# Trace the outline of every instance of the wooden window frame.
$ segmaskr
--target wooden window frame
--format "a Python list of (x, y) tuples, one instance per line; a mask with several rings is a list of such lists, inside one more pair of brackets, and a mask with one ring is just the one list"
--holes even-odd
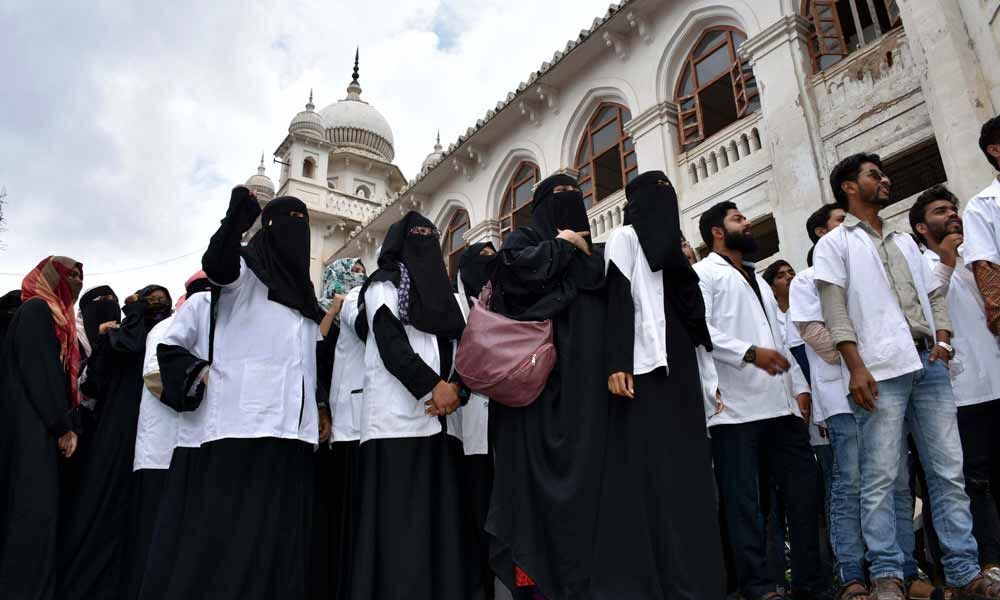
[[(514, 194), (516, 189), (528, 182), (535, 184), (539, 182), (540, 172), (539, 167), (533, 162), (524, 160), (520, 162), (513, 171), (502, 197), (498, 219), (500, 226), (501, 241), (515, 228), (516, 215), (526, 210), (530, 211), (530, 201), (521, 207), (514, 209)], [(529, 167), (532, 175), (518, 178), (518, 176), (525, 167)]]
[[(582, 189), (585, 183), (590, 182), (590, 190), (583, 193), (585, 206), (589, 209), (596, 204), (596, 184), (594, 163), (595, 159), (614, 149), (618, 150), (622, 176), (621, 187), (616, 189), (623, 189), (630, 180), (629, 175), (633, 173), (638, 174), (638, 160), (631, 166), (627, 166), (627, 159), (636, 153), (634, 142), (631, 137), (624, 132), (624, 123), (631, 119), (631, 111), (622, 104), (610, 102), (603, 102), (594, 111), (577, 147), (574, 161), (575, 167), (578, 171), (588, 167), (587, 174), (577, 180)], [(593, 151), (592, 139), (593, 133), (616, 121), (618, 125), (618, 136), (614, 144), (607, 146), (596, 157)], [(614, 116), (598, 121), (600, 115), (607, 108), (616, 108)], [(581, 153), (587, 148), (587, 160), (580, 161)]]
[[(808, 42), (813, 72), (818, 73), (822, 71), (821, 62), (824, 56), (833, 56), (846, 57), (851, 51), (847, 45), (837, 7), (837, 2), (848, 2), (856, 22), (855, 27), (860, 27), (856, 2), (866, 1), (869, 12), (873, 11), (875, 2), (882, 2), (888, 16), (890, 30), (902, 24), (897, 0), (802, 0), (800, 13), (810, 21), (811, 30)], [(876, 37), (870, 41), (864, 40), (859, 31), (860, 46), (863, 47), (886, 35), (878, 25), (878, 15), (870, 14), (876, 26)], [(828, 22), (834, 29), (821, 36), (819, 22)], [(820, 10), (825, 7), (830, 8), (830, 17), (823, 18)]]
[(442, 248), (447, 270), (453, 281), (457, 275), (457, 261), (463, 251), (468, 247), (468, 243), (463, 240), (463, 244), (457, 247), (453, 247), (453, 236), (454, 232), (459, 230), (463, 227), (470, 228), (471, 224), (468, 212), (464, 209), (460, 208), (455, 210), (450, 219), (443, 235)]
[[(747, 34), (738, 28), (726, 26), (715, 26), (705, 30), (691, 46), (675, 86), (674, 96), (678, 109), (678, 129), (681, 148), (685, 151), (691, 149), (705, 140), (704, 129), (704, 121), (699, 95), (706, 89), (728, 76), (730, 80), (736, 105), (738, 119), (750, 114), (753, 101), (759, 97), (759, 91), (753, 71), (749, 64), (739, 58), (734, 34), (739, 34), (745, 40)], [(724, 46), (728, 46), (731, 62), (731, 66), (706, 83), (698, 80), (697, 65)], [(695, 51), (705, 38), (713, 32), (725, 32), (722, 38), (696, 55)], [(682, 88), (686, 74), (691, 78), (691, 93), (683, 95)], [(685, 104), (689, 104), (690, 108), (684, 109)], [(693, 116), (694, 122), (688, 122)]]

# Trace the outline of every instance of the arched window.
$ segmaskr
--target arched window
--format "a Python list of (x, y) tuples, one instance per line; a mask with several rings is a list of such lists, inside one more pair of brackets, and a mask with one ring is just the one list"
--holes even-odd
[(359, 185), (355, 191), (355, 195), (362, 198), (369, 199), (371, 196), (371, 191), (367, 186), (363, 185)]
[(314, 176), (316, 163), (311, 157), (307, 157), (303, 162), (302, 170), (302, 174), (304, 178), (313, 178)]
[(531, 213), (531, 202), (534, 185), (539, 181), (539, 169), (535, 164), (525, 161), (520, 164), (508, 184), (502, 199), (499, 218), (500, 222), (501, 238), (505, 237), (507, 233), (520, 226), (525, 226), (530, 223)]
[(896, 0), (802, 0), (802, 14), (811, 21), (812, 29), (809, 44), (814, 72), (819, 72), (835, 64), (851, 52), (874, 42), (884, 34), (900, 25), (900, 15)]
[(588, 209), (612, 193), (625, 187), (638, 173), (637, 159), (632, 138), (624, 134), (623, 125), (632, 118), (629, 109), (619, 104), (603, 103), (597, 109), (582, 137), (576, 157), (575, 167), (579, 172), (578, 177), (585, 204)]
[(715, 27), (705, 31), (694, 45), (686, 60), (675, 90), (675, 100), (678, 105), (680, 142), (685, 152), (735, 121), (759, 109), (759, 91), (750, 65), (738, 59), (737, 51), (746, 39), (745, 33), (730, 27)]
[(443, 236), (443, 253), (447, 264), (447, 268), (452, 281), (456, 280), (458, 268), (458, 260), (461, 254), (467, 246), (463, 236), (470, 228), (468, 212), (463, 209), (456, 210), (451, 218)]

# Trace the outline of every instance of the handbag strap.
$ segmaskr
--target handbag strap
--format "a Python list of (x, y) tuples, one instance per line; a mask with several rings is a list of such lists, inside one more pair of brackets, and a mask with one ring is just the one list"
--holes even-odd
[(214, 357), (214, 340), (217, 320), (219, 307), (219, 301), (221, 290), (220, 286), (213, 285), (210, 292), (210, 317), (209, 338), (208, 361), (210, 365), (213, 361)]

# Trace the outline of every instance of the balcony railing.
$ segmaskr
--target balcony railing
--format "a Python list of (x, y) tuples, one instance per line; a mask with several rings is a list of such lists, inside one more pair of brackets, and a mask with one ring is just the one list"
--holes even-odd
[(694, 186), (724, 172), (762, 149), (761, 128), (761, 115), (759, 111), (752, 115), (737, 121), (710, 137), (695, 148), (680, 155), (678, 163), (681, 171), (687, 174), (689, 185)]

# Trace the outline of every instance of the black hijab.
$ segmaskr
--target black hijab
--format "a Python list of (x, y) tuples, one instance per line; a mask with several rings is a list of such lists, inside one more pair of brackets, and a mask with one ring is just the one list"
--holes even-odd
[[(471, 245), (460, 255), (458, 263), (459, 273), (466, 295), (470, 297), (478, 297), (482, 289), (493, 276), (499, 257), (496, 253), (496, 249), (491, 242), (482, 242)], [(481, 251), (488, 247), (494, 250), (494, 255), (480, 255)]]
[[(680, 228), (679, 212), (676, 193), (667, 176), (661, 171), (650, 171), (641, 174), (626, 186), (625, 225), (631, 225), (635, 231), (644, 254), (653, 272), (662, 271), (664, 296), (668, 309), (676, 313), (694, 344), (712, 350), (712, 344), (705, 320), (705, 308), (697, 274), (684, 255), (681, 246), (682, 234)], [(668, 182), (664, 186), (660, 181)]]
[(13, 290), (0, 297), (0, 343), (2, 343), (14, 314), (21, 304), (21, 289)]
[[(310, 232), (307, 206), (300, 200), (290, 196), (283, 196), (270, 201), (261, 213), (261, 228), (253, 237), (243, 251), (243, 257), (249, 267), (269, 290), (268, 299), (298, 311), (306, 318), (320, 322), (325, 314), (319, 305), (309, 272), (310, 262)], [(292, 211), (302, 212), (306, 217), (291, 216)]]
[[(173, 303), (169, 291), (165, 287), (156, 284), (152, 284), (143, 288), (137, 292), (140, 302), (146, 302), (144, 317), (147, 333), (154, 326), (170, 316), (173, 311), (172, 307)], [(162, 291), (167, 297), (165, 301), (150, 302), (148, 299), (152, 293), (158, 291)]]
[(434, 228), (433, 222), (415, 211), (410, 211), (402, 219), (391, 226), (386, 235), (378, 260), (378, 268), (365, 284), (362, 295), (372, 281), (392, 281), (398, 288), (401, 281), (401, 265), (405, 265), (410, 280), (408, 322), (421, 331), (458, 340), (464, 328), (464, 319), (454, 296), (445, 267), (443, 256), (437, 236), (411, 234), (411, 230), (416, 227)]
[[(545, 239), (555, 238), (558, 234), (558, 230), (567, 229), (578, 232), (590, 232), (590, 225), (579, 184), (573, 177), (563, 174), (555, 174), (539, 183), (533, 195), (532, 204), (532, 228)], [(570, 191), (553, 192), (554, 188), (562, 185), (570, 185), (577, 189)]]
[[(104, 285), (89, 290), (80, 297), (79, 306), (84, 326), (86, 337), (90, 344), (96, 344), (99, 336), (99, 328), (102, 323), (109, 322), (121, 322), (121, 310), (119, 306), (117, 296), (111, 287)], [(98, 299), (104, 296), (113, 296), (109, 299)]]

